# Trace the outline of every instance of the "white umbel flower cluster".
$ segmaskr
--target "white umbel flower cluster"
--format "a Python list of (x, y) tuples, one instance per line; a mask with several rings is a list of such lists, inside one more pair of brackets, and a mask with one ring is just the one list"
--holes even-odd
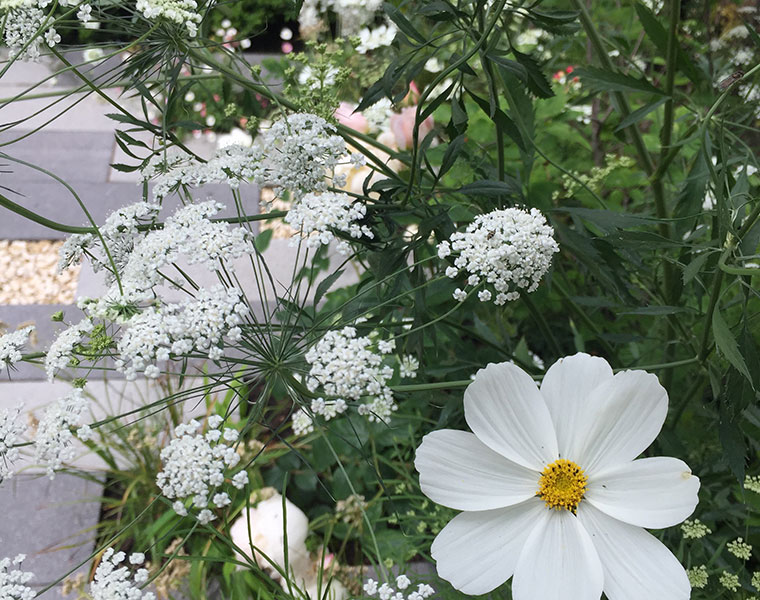
[[(320, 415), (327, 421), (346, 411), (350, 402), (359, 403), (357, 410), (359, 414), (367, 417), (369, 421), (386, 421), (397, 408), (393, 395), (388, 383), (394, 372), (393, 368), (384, 362), (383, 356), (392, 353), (395, 347), (395, 342), (381, 341), (376, 342), (369, 336), (358, 337), (355, 327), (345, 327), (340, 330), (330, 331), (305, 354), (305, 359), (311, 366), (306, 383), (308, 390), (314, 393), (319, 390), (324, 396), (313, 400), (310, 407), (312, 415)], [(312, 416), (301, 408), (293, 416), (293, 429), (298, 436), (313, 430)]]
[(34, 329), (34, 326), (29, 326), (1, 336), (0, 337), (0, 367), (4, 366), (8, 367), (21, 360), (22, 356), (20, 349), (28, 342), (31, 333)]
[(4, 600), (33, 600), (36, 595), (35, 590), (26, 585), (34, 576), (32, 572), (23, 572), (18, 568), (26, 557), (22, 553), (13, 559), (7, 558), (0, 559), (0, 597)]
[(197, 33), (202, 17), (197, 11), (197, 2), (194, 0), (137, 0), (136, 8), (146, 19), (153, 20), (162, 18), (180, 25), (184, 25), (187, 30), (190, 37), (195, 37)]
[(19, 455), (19, 450), (14, 446), (21, 441), (21, 437), (26, 430), (26, 425), (19, 419), (23, 406), (18, 406), (12, 409), (8, 408), (0, 409), (0, 485), (6, 479), (12, 477), (11, 463), (17, 459)]
[[(537, 209), (526, 210), (515, 208), (508, 208), (477, 216), (464, 232), (455, 232), (448, 241), (441, 242), (438, 247), (438, 256), (443, 259), (452, 254), (458, 254), (454, 261), (454, 266), (445, 270), (448, 276), (454, 278), (463, 270), (470, 274), (466, 284), (473, 287), (485, 282), (488, 286), (480, 291), (479, 298), (485, 302), (493, 299), (494, 304), (501, 305), (518, 298), (521, 290), (532, 292), (537, 288), (540, 281), (551, 265), (552, 255), (560, 250), (554, 238), (554, 230), (547, 223), (543, 214)], [(462, 301), (468, 295), (459, 288), (454, 293), (455, 300)], [(493, 296), (490, 286), (496, 292)]]
[(368, 597), (376, 597), (380, 600), (423, 600), (430, 597), (435, 594), (435, 590), (428, 584), (419, 584), (415, 590), (407, 592), (411, 584), (411, 580), (405, 575), (401, 575), (396, 578), (395, 584), (399, 591), (395, 589), (387, 583), (380, 584), (372, 579), (368, 579), (362, 588)]
[(38, 425), (34, 445), (36, 462), (45, 465), (48, 476), (53, 479), (56, 471), (62, 467), (63, 463), (72, 460), (75, 454), (73, 444), (74, 438), (70, 428), (77, 428), (83, 424), (82, 417), (88, 404), (82, 389), (74, 388), (69, 394), (59, 399), (46, 410)]
[[(155, 600), (155, 595), (151, 592), (143, 592), (139, 586), (145, 584), (150, 576), (146, 568), (138, 568), (133, 574), (131, 568), (125, 564), (126, 556), (124, 552), (115, 552), (113, 548), (107, 548), (95, 572), (93, 581), (90, 585), (90, 594), (93, 600)], [(141, 553), (134, 553), (129, 558), (129, 564), (137, 566), (143, 564), (145, 556)]]
[[(145, 235), (137, 228), (155, 221), (160, 209), (160, 205), (143, 202), (139, 202), (121, 208), (111, 213), (99, 230), (107, 246), (110, 256), (119, 272), (124, 268), (135, 246)], [(58, 269), (60, 273), (69, 266), (78, 263), (85, 249), (89, 249), (94, 246), (101, 246), (100, 239), (92, 234), (76, 234), (69, 237), (62, 246), (59, 252)], [(110, 261), (100, 247), (100, 256), (90, 255), (93, 268), (96, 272), (103, 268), (111, 269)]]
[(264, 185), (287, 190), (297, 199), (308, 193), (326, 191), (328, 186), (328, 178), (334, 177), (334, 168), (343, 161), (347, 151), (343, 138), (336, 134), (335, 128), (321, 117), (306, 113), (296, 113), (276, 121), (258, 137), (254, 146), (231, 145), (218, 149), (214, 157), (207, 162), (200, 162), (183, 152), (174, 150), (154, 156), (142, 171), (143, 181), (155, 180), (153, 195), (155, 200), (159, 201), (182, 185), (196, 187), (210, 183), (224, 183), (236, 189), (242, 181), (252, 181), (259, 185)]
[[(175, 437), (166, 448), (161, 451), (161, 459), (165, 467), (157, 476), (157, 483), (163, 494), (170, 499), (174, 499), (173, 508), (176, 513), (183, 516), (189, 514), (184, 501), (190, 498), (193, 508), (199, 510), (196, 517), (203, 525), (216, 518), (208, 506), (224, 507), (230, 503), (229, 495), (217, 490), (225, 481), (225, 470), (232, 469), (238, 464), (240, 458), (233, 445), (238, 436), (237, 430), (228, 428), (220, 429), (223, 419), (215, 415), (208, 419), (208, 430), (206, 434), (197, 433), (202, 425), (196, 419), (175, 428)], [(232, 479), (232, 485), (238, 489), (243, 489), (248, 482), (247, 472), (241, 470)]]
[(224, 206), (214, 201), (208, 201), (181, 207), (165, 221), (163, 228), (149, 232), (139, 241), (128, 255), (120, 276), (121, 288), (115, 282), (97, 302), (82, 300), (92, 315), (103, 318), (111, 316), (109, 310), (113, 305), (134, 304), (151, 301), (154, 296), (153, 287), (162, 282), (161, 269), (184, 258), (189, 265), (200, 264), (212, 271), (216, 268), (219, 260), (233, 260), (247, 253), (254, 253), (254, 248), (249, 230), (242, 227), (235, 227), (223, 222), (214, 222), (210, 219)]
[(173, 356), (185, 355), (191, 352), (203, 353), (214, 361), (222, 356), (221, 342), (225, 336), (232, 340), (238, 340), (241, 334), (240, 325), (249, 308), (242, 298), (242, 292), (236, 289), (227, 289), (220, 285), (212, 288), (199, 290), (194, 299), (171, 305), (152, 306), (130, 319), (122, 336), (116, 345), (120, 357), (115, 364), (117, 369), (125, 373), (127, 379), (135, 379), (138, 372), (144, 372), (147, 377), (157, 377), (161, 372), (154, 362), (168, 360)]
[(71, 360), (74, 347), (82, 341), (84, 335), (92, 331), (93, 325), (89, 318), (85, 318), (77, 324), (70, 326), (58, 335), (56, 339), (52, 342), (45, 359), (45, 367), (47, 375), (49, 381), (52, 381), (57, 371), (68, 366)]
[(37, 60), (40, 55), (40, 49), (43, 41), (49, 46), (53, 46), (61, 40), (54, 28), (48, 29), (42, 37), (36, 33), (53, 19), (47, 17), (44, 10), (51, 4), (52, 0), (0, 0), (0, 12), (4, 19), (4, 41), (8, 48), (10, 59), (17, 56), (23, 60)]
[[(334, 230), (348, 234), (353, 238), (359, 238), (363, 235), (371, 239), (375, 236), (368, 226), (358, 224), (366, 215), (366, 207), (346, 194), (326, 191), (321, 193), (309, 193), (302, 197), (289, 211), (285, 220), (305, 238), (307, 247), (312, 248), (317, 248), (321, 245), (326, 245), (335, 239)], [(350, 253), (350, 246), (344, 239), (337, 244), (337, 251), (345, 256)], [(297, 238), (293, 238), (291, 245), (295, 245)]]
[(277, 121), (258, 138), (257, 142), (264, 151), (262, 163), (258, 165), (255, 176), (256, 182), (268, 184), (277, 189), (282, 188), (290, 191), (297, 199), (309, 192), (322, 192), (327, 190), (328, 184), (327, 178), (348, 152), (343, 138), (336, 134), (335, 128), (324, 119), (316, 115), (305, 113), (296, 113)]
[(155, 180), (153, 195), (155, 201), (160, 201), (169, 194), (177, 190), (180, 185), (196, 187), (211, 183), (224, 183), (236, 190), (242, 181), (253, 178), (255, 174), (255, 166), (261, 161), (261, 147), (253, 148), (234, 144), (218, 149), (213, 157), (208, 162), (199, 162), (188, 154), (176, 149), (154, 156), (141, 172), (144, 181)]

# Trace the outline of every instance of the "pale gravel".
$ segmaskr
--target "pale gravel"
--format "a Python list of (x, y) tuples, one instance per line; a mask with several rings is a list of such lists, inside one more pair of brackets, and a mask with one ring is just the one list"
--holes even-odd
[(72, 266), (61, 274), (57, 274), (58, 253), (63, 241), (47, 241), (0, 240), (0, 304), (9, 305), (42, 304), (73, 304), (75, 299), (80, 266)]

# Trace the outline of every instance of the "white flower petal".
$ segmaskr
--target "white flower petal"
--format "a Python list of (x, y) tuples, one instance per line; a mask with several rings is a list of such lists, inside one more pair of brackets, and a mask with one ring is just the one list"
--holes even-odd
[(437, 564), (437, 574), (465, 594), (477, 595), (489, 592), (502, 584), (511, 577), (525, 541), (539, 517), (547, 512), (542, 502), (534, 498), (521, 504), (496, 510), (459, 513), (438, 535), (431, 546), (431, 553)]
[(640, 459), (607, 469), (595, 475), (589, 482), (586, 494), (587, 501), (610, 516), (636, 526), (650, 528), (663, 528), (672, 526), (681, 522), (692, 514), (698, 502), (699, 479), (691, 473), (688, 465), (679, 459), (667, 457), (653, 457)]
[(606, 380), (611, 380), (614, 375), (612, 369), (605, 359), (583, 353), (579, 353), (572, 356), (561, 358), (550, 367), (543, 378), (540, 390), (550, 412), (556, 432), (560, 457), (576, 461), (582, 445), (585, 440), (576, 435), (579, 430), (589, 430), (589, 423), (596, 418), (590, 400), (593, 390)]
[(526, 541), (516, 566), (512, 589), (514, 600), (598, 600), (602, 594), (603, 574), (600, 559), (590, 537), (575, 515), (565, 510), (558, 511), (546, 509), (539, 517), (538, 522)]
[(476, 436), (493, 450), (513, 461), (526, 467), (540, 471), (557, 458), (557, 441), (549, 411), (536, 385), (528, 374), (512, 363), (490, 364), (477, 373), (473, 382), (466, 390), (464, 396), (465, 419)]
[(690, 597), (691, 589), (685, 570), (672, 553), (656, 538), (641, 528), (623, 523), (601, 512), (588, 503), (581, 503), (578, 510), (578, 518), (590, 535), (601, 559), (604, 572), (604, 591), (609, 600), (685, 600)]
[(596, 387), (589, 400), (590, 408), (597, 417), (585, 431), (579, 429), (575, 434), (585, 439), (584, 448), (578, 456), (578, 462), (589, 476), (609, 466), (629, 462), (635, 458), (649, 446), (662, 428), (667, 412), (668, 403), (667, 392), (660, 384), (656, 376), (642, 371), (623, 371)]
[(416, 453), (415, 466), (420, 474), (420, 485), (423, 492), (435, 502), (458, 510), (479, 511), (510, 506), (524, 501), (534, 496), (538, 489), (539, 473), (525, 468), (508, 460), (485, 445), (472, 433), (452, 430), (439, 430), (426, 435)]

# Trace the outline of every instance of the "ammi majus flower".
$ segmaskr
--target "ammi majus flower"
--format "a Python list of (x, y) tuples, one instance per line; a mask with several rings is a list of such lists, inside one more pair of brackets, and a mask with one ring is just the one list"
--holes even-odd
[(464, 395), (465, 418), (473, 433), (444, 429), (426, 435), (415, 457), (422, 491), (435, 502), (463, 512), (450, 521), (433, 542), (431, 550), (439, 575), (467, 594), (485, 594), (511, 578), (514, 600), (597, 600), (603, 591), (610, 600), (687, 599), (691, 590), (685, 570), (671, 552), (644, 528), (665, 528), (681, 522), (695, 510), (700, 482), (681, 459), (665, 457), (636, 458), (654, 441), (667, 415), (668, 395), (655, 376), (636, 369), (614, 374), (607, 361), (583, 353), (558, 360), (547, 372), (539, 389), (529, 375), (511, 363), (491, 364), (477, 373)]

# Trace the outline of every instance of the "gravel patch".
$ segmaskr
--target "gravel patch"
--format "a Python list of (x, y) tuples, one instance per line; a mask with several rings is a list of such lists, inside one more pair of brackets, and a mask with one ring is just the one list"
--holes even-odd
[(80, 267), (74, 266), (59, 274), (57, 272), (58, 252), (63, 242), (44, 240), (38, 241), (0, 240), (0, 304), (9, 305), (52, 304), (73, 304), (75, 299)]

